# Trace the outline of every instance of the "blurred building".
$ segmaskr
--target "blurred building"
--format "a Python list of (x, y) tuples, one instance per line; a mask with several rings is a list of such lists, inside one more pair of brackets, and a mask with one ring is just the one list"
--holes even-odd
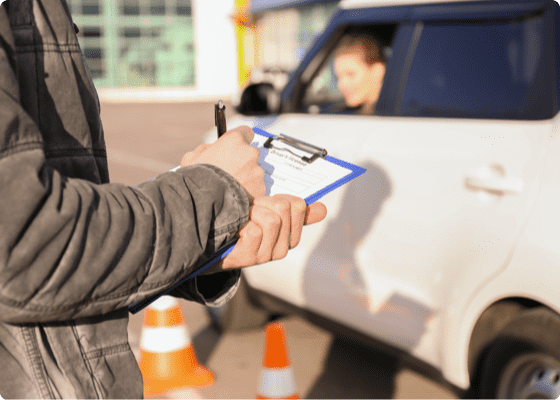
[(186, 97), (205, 98), (226, 97), (233, 94), (250, 81), (280, 79), (279, 84), (298, 63), (317, 34), (322, 31), (338, 2), (331, 0), (67, 0), (74, 20), (80, 31), (78, 37), (96, 86), (102, 98), (132, 100), (182, 99)]
[(151, 101), (161, 97), (175, 97), (180, 100), (186, 97), (207, 97), (228, 96), (238, 91), (236, 34), (233, 20), (235, 0), (67, 0), (74, 20), (80, 31), (78, 38), (100, 96), (112, 99), (135, 100), (141, 97)]

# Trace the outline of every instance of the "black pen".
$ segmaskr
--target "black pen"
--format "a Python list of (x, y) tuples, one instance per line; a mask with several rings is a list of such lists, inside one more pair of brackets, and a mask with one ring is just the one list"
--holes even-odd
[(218, 138), (219, 138), (227, 131), (225, 115), (225, 110), (226, 108), (222, 100), (219, 100), (215, 105), (215, 125), (217, 126), (217, 130)]

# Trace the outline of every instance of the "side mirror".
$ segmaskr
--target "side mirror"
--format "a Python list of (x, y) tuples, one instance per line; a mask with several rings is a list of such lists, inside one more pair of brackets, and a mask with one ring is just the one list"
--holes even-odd
[(268, 83), (258, 83), (252, 84), (243, 89), (238, 99), (234, 99), (233, 104), (236, 111), (243, 115), (252, 116), (275, 114), (279, 112), (281, 103), (280, 93), (276, 90), (272, 84)]

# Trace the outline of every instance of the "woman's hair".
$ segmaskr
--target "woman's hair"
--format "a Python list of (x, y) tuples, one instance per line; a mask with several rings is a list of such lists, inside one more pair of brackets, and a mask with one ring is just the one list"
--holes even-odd
[(362, 34), (351, 34), (343, 37), (343, 38), (338, 45), (336, 51), (336, 55), (359, 51), (363, 52), (365, 64), (372, 65), (377, 62), (385, 63), (386, 61), (383, 49), (379, 41), (370, 35)]

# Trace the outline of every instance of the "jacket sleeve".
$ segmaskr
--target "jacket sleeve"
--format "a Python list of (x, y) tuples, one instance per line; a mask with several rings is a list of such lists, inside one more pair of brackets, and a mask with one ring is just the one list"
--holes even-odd
[[(162, 174), (153, 180), (131, 187), (115, 183), (99, 185), (83, 180), (65, 177), (47, 165), (42, 147), (42, 136), (34, 122), (20, 105), (15, 69), (15, 54), (6, 14), (0, 7), (0, 320), (12, 323), (42, 322), (71, 319), (101, 314), (130, 305), (169, 288), (207, 260), (217, 249), (234, 238), (238, 231), (248, 219), (249, 203), (245, 192), (233, 177), (218, 168), (208, 165), (197, 165)], [(216, 286), (211, 286), (211, 276), (204, 277), (204, 285), (198, 288), (194, 280), (182, 294), (202, 303), (218, 303), (231, 296), (239, 276), (238, 272), (214, 274)]]

